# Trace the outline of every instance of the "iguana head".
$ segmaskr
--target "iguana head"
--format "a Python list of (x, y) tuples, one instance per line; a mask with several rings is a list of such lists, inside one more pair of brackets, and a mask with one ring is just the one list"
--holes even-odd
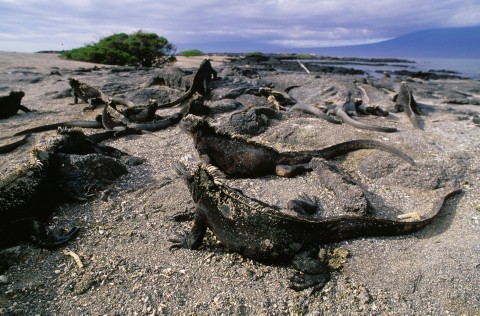
[(10, 97), (14, 97), (18, 99), (19, 100), (21, 100), (25, 95), (25, 93), (23, 91), (19, 90), (11, 90), (10, 95), (9, 93)]
[(69, 83), (69, 84), (72, 88), (77, 87), (80, 85), (80, 82), (76, 79), (72, 77), (71, 77), (67, 78), (67, 79)]
[(201, 117), (194, 115), (190, 114), (186, 116), (180, 121), (179, 125), (181, 129), (190, 133), (195, 133), (198, 131), (202, 130), (213, 129), (212, 128), (207, 120)]
[(203, 163), (197, 158), (187, 154), (175, 163), (175, 168), (177, 173), (184, 181), (188, 187), (194, 201), (196, 202), (202, 197), (204, 190), (212, 190), (216, 186), (222, 184), (222, 179), (224, 176), (216, 167)]

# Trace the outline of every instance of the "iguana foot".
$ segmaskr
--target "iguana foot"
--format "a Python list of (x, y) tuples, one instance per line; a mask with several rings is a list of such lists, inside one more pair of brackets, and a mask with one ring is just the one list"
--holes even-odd
[(319, 198), (315, 196), (310, 196), (304, 193), (298, 196), (298, 198), (288, 201), (287, 206), (290, 209), (302, 215), (311, 216), (318, 212), (321, 207)]
[(61, 236), (54, 235), (50, 233), (45, 234), (44, 232), (34, 231), (34, 235), (32, 236), (34, 243), (38, 246), (42, 248), (52, 248), (57, 247), (63, 245), (73, 238), (78, 233), (79, 229), (78, 227), (73, 227), (70, 231), (65, 234)]
[(329, 280), (330, 278), (330, 274), (327, 266), (318, 256), (318, 249), (312, 248), (296, 254), (292, 260), (293, 265), (298, 271), (290, 280), (291, 284), (288, 286), (296, 291), (300, 291), (308, 288), (312, 288), (312, 294), (322, 289)]
[(308, 274), (297, 271), (290, 279), (290, 283), (289, 288), (290, 288), (296, 291), (299, 291), (311, 288), (310, 296), (316, 292), (321, 290), (330, 279), (330, 274), (329, 276), (328, 270), (320, 274)]
[(173, 244), (169, 247), (169, 250), (177, 250), (181, 248), (192, 249), (189, 245), (190, 234), (187, 232), (183, 232), (181, 233), (177, 233), (175, 237), (169, 239), (167, 240)]
[(311, 171), (311, 169), (309, 166), (309, 164), (305, 164), (289, 165), (278, 164), (275, 169), (275, 173), (279, 176), (286, 177), (294, 177), (298, 175), (307, 171)]

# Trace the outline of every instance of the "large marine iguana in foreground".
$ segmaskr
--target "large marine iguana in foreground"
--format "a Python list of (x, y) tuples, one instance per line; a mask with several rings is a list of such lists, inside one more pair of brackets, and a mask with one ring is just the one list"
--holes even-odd
[(170, 240), (172, 244), (171, 249), (183, 248), (198, 249), (202, 244), (207, 228), (213, 232), (219, 241), (230, 250), (252, 259), (267, 263), (290, 263), (298, 271), (291, 280), (290, 287), (296, 290), (312, 288), (312, 293), (322, 289), (329, 279), (329, 272), (325, 263), (318, 258), (318, 251), (321, 244), (365, 236), (379, 236), (409, 234), (416, 231), (428, 224), (435, 218), (447, 199), (460, 191), (459, 189), (451, 189), (436, 203), (431, 211), (419, 220), (413, 221), (392, 220), (370, 216), (340, 216), (325, 218), (315, 218), (309, 215), (309, 210), (298, 212), (298, 206), (314, 203), (303, 197), (299, 204), (295, 199), (292, 204), (297, 205), (295, 211), (280, 208), (249, 197), (225, 184), (217, 168), (188, 158), (179, 161), (175, 166), (177, 172), (184, 180), (196, 205), (194, 224), (189, 233), (179, 234)]
[(187, 115), (180, 123), (180, 127), (192, 136), (196, 150), (203, 161), (216, 166), (229, 176), (236, 177), (257, 177), (269, 174), (276, 174), (280, 176), (292, 177), (310, 169), (308, 162), (314, 157), (329, 159), (354, 151), (362, 149), (376, 149), (388, 152), (400, 158), (413, 165), (413, 159), (394, 147), (372, 140), (354, 140), (341, 143), (318, 150), (293, 152), (280, 152), (272, 148), (262, 145), (249, 142), (243, 139), (217, 132), (206, 120), (194, 115)]
[(59, 130), (58, 135), (43, 145), (36, 146), (30, 153), (30, 162), (13, 172), (0, 179), (0, 248), (13, 244), (21, 240), (30, 240), (40, 247), (53, 247), (61, 245), (68, 241), (75, 235), (77, 228), (73, 228), (63, 236), (57, 236), (46, 229), (45, 223), (59, 198), (59, 169), (63, 164), (61, 154), (74, 154), (78, 155), (97, 154), (117, 158), (127, 155), (112, 147), (98, 145), (80, 131), (76, 130)]

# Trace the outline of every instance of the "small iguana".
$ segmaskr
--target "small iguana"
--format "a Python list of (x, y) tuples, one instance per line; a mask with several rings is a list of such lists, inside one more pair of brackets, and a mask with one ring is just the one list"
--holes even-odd
[(213, 79), (214, 81), (217, 77), (217, 73), (211, 65), (210, 60), (206, 58), (201, 63), (196, 73), (195, 73), (191, 87), (181, 97), (174, 101), (167, 103), (159, 105), (158, 108), (163, 108), (172, 107), (179, 104), (192, 97), (196, 92), (206, 97), (208, 85)]
[(36, 146), (30, 153), (31, 157), (30, 162), (12, 173), (0, 178), (0, 248), (13, 244), (21, 240), (30, 240), (40, 247), (54, 247), (64, 244), (76, 234), (78, 228), (73, 228), (65, 235), (57, 236), (49, 231), (45, 226), (45, 222), (48, 218), (58, 199), (59, 191), (58, 187), (59, 179), (58, 173), (61, 163), (57, 155), (62, 154), (72, 154), (83, 155), (95, 153), (117, 158), (127, 154), (111, 147), (98, 145), (81, 132), (77, 130), (59, 130), (58, 135), (44, 145)]
[(114, 108), (110, 104), (106, 104), (102, 112), (102, 123), (104, 128), (108, 131), (115, 131), (116, 135), (128, 134), (135, 131), (157, 131), (171, 126), (177, 123), (182, 119), (182, 113), (177, 113), (164, 118), (156, 116), (157, 118), (149, 122), (144, 122), (140, 123), (130, 122), (128, 118)]
[(243, 256), (267, 263), (289, 263), (298, 271), (291, 280), (290, 287), (295, 290), (303, 290), (311, 287), (313, 292), (321, 290), (329, 280), (329, 272), (325, 263), (318, 258), (318, 251), (321, 244), (365, 236), (386, 236), (412, 233), (424, 227), (435, 218), (447, 199), (460, 191), (460, 189), (450, 189), (435, 205), (432, 210), (421, 219), (416, 221), (391, 220), (372, 216), (340, 216), (325, 218), (315, 218), (309, 215), (309, 208), (314, 208), (315, 199), (302, 198), (298, 201), (294, 200), (295, 210), (283, 209), (246, 196), (240, 191), (232, 188), (224, 183), (221, 172), (215, 167), (188, 158), (179, 161), (175, 166), (177, 172), (185, 182), (196, 205), (194, 224), (189, 233), (180, 234), (169, 240), (172, 242), (171, 249), (183, 248), (198, 249), (202, 244), (207, 228), (211, 230), (220, 242), (230, 250)]
[(74, 97), (74, 104), (78, 104), (78, 99), (79, 99), (90, 105), (83, 110), (93, 110), (97, 106), (106, 103), (106, 98), (100, 90), (86, 83), (82, 82), (75, 78), (69, 77), (68, 81), (73, 91)]
[(349, 116), (354, 116), (358, 115), (356, 102), (353, 99), (351, 91), (348, 91), (345, 102), (340, 106), (338, 106), (331, 110), (329, 110), (327, 114), (332, 114), (341, 119), (345, 123), (360, 129), (370, 130), (374, 131), (391, 133), (392, 132), (396, 132), (399, 130), (396, 128), (386, 127), (366, 124), (362, 122), (355, 120)]
[(401, 84), (398, 94), (397, 94), (392, 98), (395, 103), (395, 108), (396, 112), (405, 112), (415, 129), (421, 129), (418, 120), (418, 115), (420, 115), (417, 104), (410, 89), (404, 80)]
[(269, 174), (276, 174), (280, 176), (292, 177), (310, 169), (308, 164), (313, 157), (318, 157), (329, 159), (354, 151), (362, 149), (376, 149), (388, 152), (400, 158), (413, 165), (413, 159), (394, 147), (372, 140), (354, 140), (341, 143), (318, 150), (294, 152), (281, 152), (269, 147), (217, 132), (206, 120), (194, 115), (187, 115), (180, 123), (180, 127), (192, 136), (196, 150), (203, 161), (216, 166), (229, 176), (236, 177), (257, 177)]
[(27, 113), (33, 111), (26, 107), (21, 104), (21, 101), (25, 94), (23, 91), (17, 90), (13, 90), (7, 95), (0, 96), (0, 119), (6, 118), (10, 117), (14, 115), (20, 110)]

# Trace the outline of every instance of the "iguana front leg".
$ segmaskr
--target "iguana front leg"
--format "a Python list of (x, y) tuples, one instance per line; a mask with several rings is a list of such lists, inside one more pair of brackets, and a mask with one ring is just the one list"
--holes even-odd
[(173, 243), (169, 248), (171, 250), (175, 250), (180, 248), (193, 249), (198, 249), (202, 245), (203, 239), (205, 235), (207, 227), (204, 221), (200, 215), (196, 214), (192, 228), (189, 233), (185, 232), (181, 233), (178, 233), (176, 237), (168, 240)]
[(308, 162), (304, 164), (297, 164), (293, 165), (281, 164), (277, 164), (275, 168), (275, 171), (276, 175), (283, 177), (294, 177), (305, 172), (310, 171), (312, 170)]
[(29, 218), (21, 219), (10, 223), (8, 228), (4, 228), (0, 229), (8, 232), (5, 236), (8, 236), (1, 241), (2, 245), (10, 246), (10, 244), (14, 244), (17, 240), (25, 239), (27, 235), (33, 243), (42, 248), (52, 248), (60, 246), (72, 239), (78, 233), (78, 228), (75, 227), (65, 234), (60, 236), (54, 234), (48, 230), (44, 223), (34, 216)]

